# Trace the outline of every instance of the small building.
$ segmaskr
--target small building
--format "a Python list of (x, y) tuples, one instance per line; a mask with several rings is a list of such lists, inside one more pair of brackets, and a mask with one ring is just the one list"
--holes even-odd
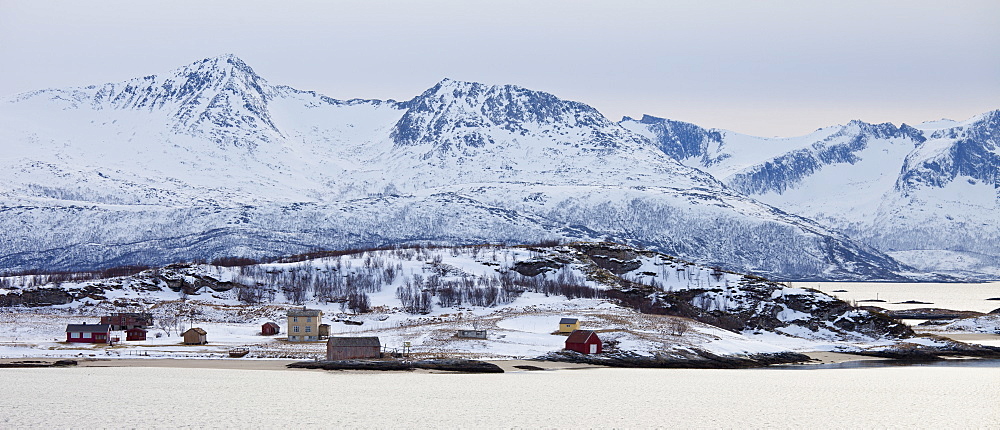
[(111, 327), (109, 324), (84, 324), (68, 324), (66, 330), (67, 342), (86, 343), (108, 343), (111, 339), (110, 335)]
[(330, 328), (331, 328), (330, 324), (320, 324), (319, 327), (319, 335), (321, 339), (326, 338), (328, 338), (330, 334)]
[(101, 324), (110, 324), (112, 330), (125, 330), (133, 328), (147, 328), (153, 326), (153, 316), (149, 313), (124, 312), (120, 313), (114, 313), (109, 316), (105, 316), (101, 317)]
[(125, 329), (126, 335), (126, 341), (142, 341), (146, 340), (147, 336), (147, 330), (140, 328), (131, 328), (126, 330)]
[(561, 318), (559, 325), (559, 333), (571, 333), (576, 330), (580, 329), (580, 324), (578, 318)]
[(273, 322), (267, 322), (262, 325), (261, 334), (267, 336), (278, 334), (280, 331), (280, 326)]
[(319, 340), (319, 327), (321, 323), (322, 311), (319, 310), (303, 308), (299, 309), (289, 309), (287, 312), (287, 320), (288, 327), (287, 332), (289, 341), (314, 341)]
[(381, 345), (378, 337), (330, 337), (327, 343), (327, 360), (341, 360), (365, 358), (381, 358)]
[(188, 345), (203, 344), (207, 344), (207, 332), (199, 327), (189, 329), (182, 334), (183, 338), (183, 343)]
[(456, 336), (460, 338), (485, 339), (487, 339), (487, 330), (458, 330)]
[(575, 330), (570, 334), (565, 343), (565, 349), (576, 351), (585, 354), (597, 354), (603, 352), (603, 346), (601, 341), (595, 332), (591, 330)]

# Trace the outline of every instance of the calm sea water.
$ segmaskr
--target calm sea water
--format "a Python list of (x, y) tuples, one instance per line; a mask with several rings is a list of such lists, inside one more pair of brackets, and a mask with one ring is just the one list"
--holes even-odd
[[(1000, 287), (1000, 282), (969, 284), (947, 283), (882, 283), (872, 282), (860, 283), (840, 282), (830, 283), (796, 282), (795, 287), (814, 288), (847, 301), (855, 301), (860, 305), (871, 305), (893, 310), (924, 308), (939, 308), (975, 311), (987, 313), (1000, 307)], [(921, 303), (906, 303), (913, 301)]]
[(1000, 367), (970, 367), (924, 366), (805, 370), (777, 369), (736, 370), (602, 369), (520, 372), (492, 375), (447, 374), (137, 368), (7, 369), (0, 371), (4, 389), (0, 428), (176, 428), (181, 427), (248, 428), (632, 428), (636, 427), (721, 428), (793, 427), (798, 428), (1000, 428)]

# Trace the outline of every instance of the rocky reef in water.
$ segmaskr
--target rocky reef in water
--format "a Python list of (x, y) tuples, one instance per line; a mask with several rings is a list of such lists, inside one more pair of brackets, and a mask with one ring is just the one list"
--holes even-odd
[(673, 351), (669, 354), (663, 354), (651, 356), (641, 355), (626, 351), (597, 354), (583, 354), (578, 352), (565, 350), (550, 353), (536, 358), (535, 360), (544, 361), (579, 363), (624, 368), (687, 368), (710, 369), (736, 369), (762, 367), (778, 364), (802, 363), (811, 360), (807, 355), (791, 352), (751, 354), (746, 356), (723, 356), (700, 350)]

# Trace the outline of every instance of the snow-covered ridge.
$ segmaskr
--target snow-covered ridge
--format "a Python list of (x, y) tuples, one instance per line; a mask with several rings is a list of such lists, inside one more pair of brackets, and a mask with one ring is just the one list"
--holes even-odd
[[(587, 144), (592, 151), (604, 147), (613, 148), (638, 143), (639, 139), (626, 133), (593, 108), (582, 103), (562, 100), (551, 94), (509, 85), (490, 85), (446, 79), (407, 103), (407, 112), (393, 130), (392, 136), (397, 145), (431, 144), (441, 149), (485, 146), (490, 138), (474, 131), (496, 127), (521, 136), (540, 133), (568, 143)], [(587, 135), (567, 136), (566, 131), (587, 131)]]
[(997, 217), (983, 217), (1000, 209), (1000, 111), (992, 111), (961, 122), (939, 121), (914, 127), (906, 125), (875, 124), (853, 121), (845, 125), (824, 128), (806, 136), (777, 139), (753, 137), (650, 116), (637, 120), (624, 118), (621, 125), (653, 140), (665, 153), (673, 155), (687, 165), (705, 170), (737, 191), (783, 210), (823, 222), (882, 251), (891, 252), (940, 250), (942, 265), (920, 265), (925, 269), (993, 280), (999, 267), (982, 267), (976, 272), (944, 263), (952, 252), (979, 254), (992, 260), (1000, 256)]
[[(237, 256), (258, 258), (306, 251), (406, 243), (524, 243), (545, 239), (609, 239), (640, 244), (731, 269), (799, 279), (902, 279), (909, 271), (885, 255), (815, 223), (741, 197), (703, 171), (679, 163), (650, 140), (611, 121), (587, 105), (519, 87), (445, 80), (409, 101), (340, 100), (267, 82), (236, 57), (228, 55), (199, 61), (170, 72), (102, 86), (37, 92), (0, 102), (0, 138), (14, 143), (0, 161), (1, 226), (12, 240), (0, 244), (0, 267), (11, 269), (75, 269)], [(47, 226), (64, 226), (54, 235)]]

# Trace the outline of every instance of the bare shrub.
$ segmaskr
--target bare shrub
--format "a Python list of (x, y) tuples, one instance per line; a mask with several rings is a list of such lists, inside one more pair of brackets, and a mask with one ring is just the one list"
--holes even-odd
[(670, 318), (665, 325), (667, 331), (670, 335), (677, 336), (683, 336), (690, 328), (690, 324), (683, 319), (679, 318)]

